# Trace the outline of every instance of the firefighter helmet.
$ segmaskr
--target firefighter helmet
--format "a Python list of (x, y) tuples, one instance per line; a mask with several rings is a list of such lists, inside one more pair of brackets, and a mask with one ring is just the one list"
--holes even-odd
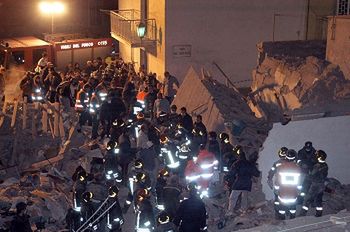
[(284, 147), (283, 147), (279, 149), (278, 154), (280, 158), (285, 158), (288, 151), (288, 148)]
[(81, 181), (81, 182), (85, 180), (87, 176), (87, 174), (85, 170), (82, 170), (78, 172), (77, 176), (79, 181)]
[(236, 145), (233, 147), (233, 151), (237, 154), (239, 155), (242, 151), (242, 146), (240, 145)]
[(113, 198), (118, 197), (119, 192), (119, 188), (116, 186), (114, 185), (110, 187), (109, 190), (109, 197)]
[(157, 176), (162, 177), (169, 177), (169, 173), (167, 169), (164, 168), (159, 171), (159, 175)]
[(139, 182), (137, 183), (142, 182), (146, 179), (146, 174), (141, 172), (139, 173), (137, 173), (136, 178), (136, 182)]
[(305, 141), (305, 147), (312, 147), (312, 142), (311, 141), (307, 141), (306, 143)]
[(199, 188), (197, 183), (195, 182), (190, 182), (187, 186), (187, 190), (191, 192), (192, 191), (197, 191), (198, 189)]
[(162, 144), (166, 144), (169, 140), (167, 136), (165, 134), (161, 134), (163, 135), (160, 135), (160, 141)]
[(112, 141), (110, 141), (107, 143), (106, 150), (108, 151), (113, 150), (116, 146), (117, 145), (116, 142)]
[(289, 149), (286, 154), (286, 159), (291, 161), (295, 160), (296, 156), (297, 156), (297, 152), (295, 150), (291, 149)]
[(139, 191), (138, 189), (137, 196), (137, 201), (141, 202), (142, 201), (150, 196), (150, 194), (148, 190), (146, 189), (140, 189)]
[(165, 224), (169, 222), (170, 220), (170, 218), (168, 214), (164, 211), (162, 211), (158, 216), (158, 223), (161, 224)]
[(86, 202), (90, 202), (93, 197), (93, 193), (91, 192), (84, 192), (82, 195), (83, 200)]
[(136, 159), (134, 163), (135, 170), (136, 169), (141, 169), (143, 166), (143, 161), (140, 159)]
[(137, 119), (139, 120), (144, 119), (145, 116), (144, 115), (142, 112), (138, 112), (136, 116)]
[(220, 133), (219, 138), (224, 141), (224, 140), (229, 139), (229, 135), (228, 134), (223, 132), (224, 133)]
[(125, 123), (123, 119), (117, 119), (113, 122), (113, 126), (119, 128), (121, 128), (125, 126)]
[(316, 153), (316, 158), (317, 158), (319, 162), (325, 162), (326, 158), (327, 158), (327, 154), (322, 150), (317, 150)]

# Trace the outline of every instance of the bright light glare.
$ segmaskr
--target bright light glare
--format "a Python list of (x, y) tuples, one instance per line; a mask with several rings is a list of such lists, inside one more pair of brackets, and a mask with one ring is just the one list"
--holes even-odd
[(49, 14), (60, 14), (64, 12), (65, 8), (63, 3), (59, 2), (40, 2), (39, 7), (39, 8), (42, 13)]

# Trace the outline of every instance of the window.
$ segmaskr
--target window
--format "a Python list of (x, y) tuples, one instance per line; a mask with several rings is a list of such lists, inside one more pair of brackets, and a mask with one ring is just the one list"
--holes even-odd
[(338, 0), (337, 3), (337, 15), (349, 15), (350, 13), (350, 0)]

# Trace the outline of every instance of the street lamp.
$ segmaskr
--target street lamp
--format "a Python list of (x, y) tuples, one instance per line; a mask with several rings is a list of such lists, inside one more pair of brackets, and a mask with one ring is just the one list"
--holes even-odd
[(142, 22), (140, 22), (137, 26), (137, 33), (138, 37), (142, 39), (145, 35), (146, 31), (146, 25)]
[(39, 7), (40, 11), (44, 14), (50, 15), (51, 17), (51, 34), (55, 33), (54, 32), (54, 15), (57, 14), (61, 14), (64, 12), (65, 8), (64, 4), (62, 2), (54, 1), (43, 1), (39, 3)]

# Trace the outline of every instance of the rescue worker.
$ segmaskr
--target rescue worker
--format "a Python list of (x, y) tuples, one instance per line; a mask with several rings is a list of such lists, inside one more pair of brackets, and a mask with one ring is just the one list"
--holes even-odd
[(160, 142), (162, 145), (160, 155), (163, 159), (164, 160), (164, 164), (170, 169), (175, 170), (180, 167), (180, 162), (177, 156), (176, 155), (176, 145), (171, 141), (169, 139), (166, 135), (161, 135), (160, 138)]
[(90, 100), (89, 106), (89, 110), (92, 123), (92, 132), (91, 139), (93, 140), (97, 138), (98, 136), (98, 130), (100, 118), (100, 112), (101, 106), (99, 97), (95, 94), (97, 93), (93, 93)]
[(125, 213), (127, 212), (134, 199), (134, 196), (136, 192), (137, 187), (136, 184), (136, 177), (138, 173), (144, 173), (143, 164), (142, 160), (140, 159), (136, 159), (134, 162), (134, 164), (130, 172), (129, 171), (128, 184), (128, 195), (124, 204), (123, 211)]
[(41, 88), (42, 84), (40, 82), (40, 77), (39, 75), (35, 75), (33, 79), (33, 88), (31, 96), (32, 101), (35, 102), (42, 102), (44, 101), (44, 97), (42, 87)]
[(198, 182), (201, 176), (201, 170), (200, 168), (193, 159), (189, 159), (186, 166), (185, 171), (185, 179), (187, 183), (196, 182)]
[(83, 202), (82, 200), (81, 216), (80, 220), (82, 224), (83, 223), (89, 219), (95, 211), (95, 209), (93, 206), (93, 201), (92, 203), (93, 197), (93, 193), (88, 191), (84, 192), (82, 195)]
[(171, 105), (170, 109), (170, 113), (168, 115), (168, 123), (171, 129), (174, 129), (179, 122), (180, 118), (180, 116), (181, 115), (177, 114), (177, 106), (175, 105)]
[(121, 173), (118, 169), (118, 157), (120, 150), (117, 143), (112, 141), (110, 141), (107, 143), (105, 159), (104, 166), (105, 164), (106, 179), (109, 180), (114, 180), (118, 183), (121, 183), (122, 181), (122, 177)]
[(288, 214), (291, 219), (295, 218), (297, 201), (301, 188), (301, 169), (295, 161), (297, 154), (295, 150), (289, 149), (286, 154), (285, 160), (280, 163), (277, 167), (276, 172), (276, 178), (274, 187), (275, 195), (275, 208), (276, 218), (284, 220)]
[(127, 131), (125, 126), (122, 133), (118, 138), (119, 150), (118, 162), (121, 168), (123, 182), (126, 183), (127, 181), (127, 174), (129, 165), (135, 157), (135, 149), (131, 148), (131, 142), (129, 137), (128, 130)]
[(227, 216), (231, 216), (235, 214), (234, 210), (235, 210), (237, 202), (239, 195), (241, 195), (241, 212), (244, 212), (248, 207), (248, 192), (250, 192), (252, 187), (252, 181), (253, 177), (259, 177), (261, 172), (257, 169), (256, 165), (247, 160), (244, 152), (240, 148), (237, 152), (239, 155), (239, 159), (231, 168), (228, 174), (224, 178), (225, 181), (229, 189), (230, 194), (229, 199), (229, 204), (228, 209)]
[(99, 100), (101, 103), (107, 100), (108, 93), (109, 87), (108, 87), (110, 82), (110, 78), (109, 78), (105, 75), (102, 79), (102, 80), (97, 86), (95, 90), (97, 97), (98, 95)]
[(311, 203), (314, 202), (314, 203), (316, 207), (316, 212), (315, 216), (318, 217), (322, 216), (323, 210), (322, 200), (324, 191), (325, 189), (325, 181), (327, 180), (328, 172), (328, 166), (326, 162), (327, 154), (322, 150), (317, 150), (316, 153), (317, 162), (314, 166), (310, 174), (310, 177), (311, 185), (305, 197), (301, 213), (300, 212), (301, 217), (306, 215), (308, 210)]
[(75, 108), (76, 112), (79, 113), (79, 122), (77, 131), (80, 133), (81, 131), (82, 126), (84, 125), (89, 118), (89, 114), (88, 110), (89, 104), (89, 96), (88, 94), (91, 89), (91, 86), (87, 84), (85, 84), (81, 90), (77, 93)]
[(206, 150), (204, 146), (202, 145), (201, 145), (196, 163), (200, 168), (200, 176), (201, 176), (198, 182), (197, 182), (201, 188), (200, 189), (201, 197), (208, 197), (209, 185), (214, 173), (214, 170), (217, 169), (218, 163), (218, 162), (215, 158), (214, 154)]
[(301, 168), (305, 177), (303, 183), (303, 187), (301, 195), (301, 203), (303, 200), (303, 198), (308, 191), (311, 185), (310, 174), (312, 170), (314, 165), (317, 163), (317, 159), (315, 153), (316, 151), (312, 144), (312, 142), (308, 141), (307, 141), (302, 149), (298, 151), (297, 162)]
[(32, 102), (31, 95), (33, 87), (33, 74), (30, 72), (26, 72), (26, 74), (21, 81), (19, 86), (22, 91), (22, 96), (24, 100), (25, 96), (27, 98), (27, 102), (30, 103)]
[(182, 189), (179, 183), (179, 179), (178, 176), (174, 175), (169, 178), (168, 179), (167, 183), (163, 188), (162, 196), (163, 198), (164, 210), (169, 216), (171, 221), (174, 219), (175, 215), (180, 203), (180, 198), (182, 191)]
[(164, 207), (163, 194), (163, 190), (167, 183), (167, 180), (169, 176), (169, 174), (168, 170), (164, 169), (161, 169), (159, 172), (156, 182), (156, 188), (155, 186), (156, 193), (157, 207), (159, 210), (163, 210), (165, 209)]
[(126, 126), (126, 125), (123, 119), (119, 118), (112, 122), (112, 126), (110, 130), (110, 140), (113, 141), (117, 142), (120, 136), (123, 132)]
[(108, 231), (113, 232), (121, 232), (122, 230), (122, 225), (124, 224), (124, 220), (122, 210), (120, 206), (118, 198), (119, 194), (119, 190), (117, 186), (114, 185), (109, 188), (109, 196), (108, 201), (109, 205), (115, 204), (114, 205), (108, 212), (107, 215), (107, 226), (110, 230)]
[(283, 147), (278, 151), (279, 160), (275, 161), (272, 166), (268, 173), (267, 182), (270, 188), (273, 189), (273, 178), (276, 173), (278, 167), (286, 160), (286, 156), (288, 149), (289, 148)]
[(86, 190), (87, 178), (87, 174), (85, 170), (83, 169), (79, 169), (79, 167), (78, 167), (75, 174), (72, 178), (74, 182), (73, 191), (73, 210), (78, 213), (82, 212), (81, 211), (82, 199), (82, 195), (85, 191)]
[(219, 162), (219, 165), (222, 165), (221, 157), (220, 152), (220, 146), (218, 141), (217, 140), (217, 133), (215, 131), (211, 131), (209, 132), (208, 141), (208, 151), (214, 153), (214, 154), (216, 158)]
[(165, 212), (163, 211), (158, 215), (157, 220), (158, 225), (155, 231), (156, 232), (177, 232), (177, 229), (175, 225), (171, 220), (170, 216)]
[(228, 134), (223, 132), (219, 135), (220, 143), (220, 148), (222, 160), (222, 164), (223, 170), (224, 172), (228, 172), (230, 168), (230, 164), (233, 160), (235, 158), (234, 155), (233, 150), (234, 148), (230, 142)]
[(28, 214), (27, 213), (27, 204), (23, 202), (20, 202), (16, 204), (16, 214), (12, 221), (11, 222), (10, 232), (32, 232), (32, 231), (29, 219), (30, 218)]
[(150, 200), (150, 192), (146, 189), (140, 189), (137, 191), (136, 204), (136, 231), (150, 231), (148, 232), (154, 231), (155, 225), (153, 208), (151, 203)]
[(181, 202), (177, 211), (173, 222), (179, 228), (179, 232), (197, 232), (206, 231), (207, 227), (206, 222), (206, 210), (205, 205), (202, 200), (198, 197), (197, 190), (198, 186), (194, 182), (188, 184), (187, 188), (189, 192), (189, 198)]

